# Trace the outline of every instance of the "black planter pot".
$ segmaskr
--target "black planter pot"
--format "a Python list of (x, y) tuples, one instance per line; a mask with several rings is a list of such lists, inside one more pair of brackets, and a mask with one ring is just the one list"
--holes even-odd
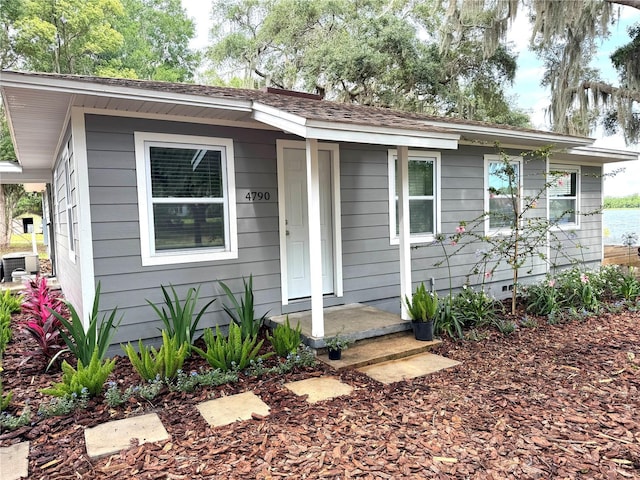
[(421, 322), (416, 322), (412, 322), (414, 335), (416, 340), (425, 341), (433, 341), (433, 321)]
[(340, 360), (341, 358), (341, 349), (328, 349), (328, 356), (330, 360)]

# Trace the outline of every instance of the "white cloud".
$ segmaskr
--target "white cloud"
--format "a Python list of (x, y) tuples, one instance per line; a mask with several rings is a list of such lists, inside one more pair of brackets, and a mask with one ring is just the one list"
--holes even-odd
[(194, 20), (196, 28), (196, 36), (190, 41), (190, 48), (199, 49), (205, 48), (208, 44), (208, 37), (211, 26), (211, 2), (202, 0), (181, 0), (182, 5), (185, 9), (188, 16)]

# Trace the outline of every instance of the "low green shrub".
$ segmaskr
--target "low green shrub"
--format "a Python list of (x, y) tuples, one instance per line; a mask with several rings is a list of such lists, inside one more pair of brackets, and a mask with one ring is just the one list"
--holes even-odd
[(597, 273), (583, 271), (576, 267), (561, 272), (556, 275), (556, 287), (559, 291), (560, 305), (563, 307), (573, 307), (579, 309), (583, 308), (590, 312), (597, 312), (600, 306), (600, 302), (599, 298), (601, 294), (602, 282), (598, 280), (599, 278)]
[(502, 309), (502, 304), (488, 295), (483, 290), (475, 291), (472, 287), (465, 285), (459, 293), (453, 298), (452, 308), (458, 318), (463, 321), (465, 326), (470, 327), (490, 325), (495, 319), (497, 315)]
[(640, 282), (637, 277), (635, 268), (631, 267), (625, 271), (621, 271), (620, 280), (616, 286), (614, 292), (617, 298), (621, 298), (628, 301), (632, 301), (639, 297), (640, 297)]
[(265, 367), (263, 360), (259, 358), (251, 362), (249, 367), (245, 371), (247, 375), (253, 376), (276, 375), (287, 373), (297, 367), (311, 367), (315, 366), (317, 360), (315, 355), (311, 348), (305, 345), (300, 345), (297, 351), (292, 353), (288, 354), (284, 362), (279, 362), (275, 365), (270, 367)]
[(301, 327), (299, 321), (297, 324), (295, 329), (291, 328), (289, 321), (289, 317), (287, 316), (284, 324), (279, 324), (273, 331), (273, 335), (267, 334), (267, 338), (278, 356), (285, 357), (291, 353), (296, 352), (301, 342)]
[(198, 324), (208, 308), (216, 299), (214, 298), (203, 306), (194, 317), (194, 315), (199, 295), (200, 287), (188, 289), (185, 301), (181, 301), (174, 287), (170, 284), (171, 296), (164, 286), (161, 287), (165, 303), (165, 307), (160, 308), (148, 300), (147, 301), (154, 310), (163, 323), (170, 337), (176, 337), (179, 345), (187, 343), (187, 349), (190, 353), (195, 337)]
[(86, 366), (82, 360), (78, 359), (78, 365), (75, 369), (64, 360), (62, 364), (62, 382), (55, 384), (53, 387), (41, 390), (42, 393), (60, 397), (65, 397), (74, 393), (79, 396), (83, 394), (86, 390), (89, 396), (95, 396), (101, 393), (107, 378), (115, 366), (116, 360), (101, 360), (98, 348), (96, 348)]
[(137, 353), (133, 346), (129, 343), (121, 346), (127, 355), (132, 365), (138, 374), (145, 380), (150, 380), (154, 379), (158, 376), (163, 379), (173, 379), (181, 368), (189, 352), (187, 341), (179, 345), (177, 336), (170, 337), (166, 330), (162, 330), (163, 343), (158, 350), (151, 346), (145, 346), (140, 339), (138, 343), (139, 348)]
[(21, 311), (21, 307), (23, 299), (22, 295), (14, 295), (11, 291), (7, 289), (0, 296), (0, 310), (5, 310), (11, 313), (17, 313)]
[[(0, 412), (6, 410), (11, 402), (13, 396), (13, 392), (4, 393), (4, 390), (1, 378), (0, 380)], [(0, 371), (2, 371), (1, 367)]]
[(435, 335), (441, 335), (445, 334), (452, 338), (464, 338), (463, 328), (464, 326), (464, 319), (454, 310), (453, 305), (452, 298), (448, 296), (444, 300), (439, 303), (439, 309), (434, 321), (433, 330)]
[(30, 424), (31, 420), (31, 411), (28, 405), (24, 407), (24, 408), (21, 414), (17, 417), (6, 412), (0, 413), (0, 431), (6, 431), (14, 430), (23, 426)]
[(500, 319), (493, 322), (494, 326), (504, 335), (508, 335), (512, 333), (516, 330), (517, 326), (513, 321), (506, 319)]
[(120, 390), (115, 382), (109, 382), (107, 391), (105, 392), (104, 399), (106, 404), (113, 408), (125, 403), (131, 398), (138, 398), (150, 401), (156, 397), (164, 387), (164, 383), (159, 376), (143, 384), (128, 387), (123, 391)]
[(8, 344), (12, 340), (11, 318), (11, 314), (8, 310), (0, 309), (0, 357), (5, 350)]
[(549, 278), (537, 284), (527, 286), (524, 290), (526, 302), (526, 310), (532, 314), (544, 316), (558, 310), (560, 307), (558, 296), (558, 291), (556, 288), (556, 279)]
[[(259, 358), (258, 354), (263, 342), (262, 340), (258, 342), (255, 336), (242, 339), (241, 327), (233, 322), (229, 323), (229, 332), (226, 338), (220, 331), (219, 326), (216, 326), (216, 332), (215, 336), (210, 328), (205, 329), (204, 334), (204, 339), (207, 350), (205, 351), (193, 346), (194, 350), (208, 362), (211, 367), (219, 369), (223, 371), (234, 370), (242, 370), (248, 366), (251, 361)], [(272, 354), (266, 354), (263, 358), (270, 356)]]
[(238, 374), (234, 371), (223, 371), (219, 369), (197, 372), (193, 371), (189, 373), (179, 371), (175, 381), (169, 386), (171, 390), (183, 392), (191, 392), (200, 386), (205, 387), (213, 387), (230, 383), (234, 383), (238, 381)]
[(80, 395), (74, 392), (68, 395), (56, 398), (50, 400), (48, 404), (41, 404), (38, 409), (38, 416), (45, 418), (48, 418), (56, 416), (64, 416), (76, 410), (86, 409), (89, 396), (88, 392), (85, 388)]

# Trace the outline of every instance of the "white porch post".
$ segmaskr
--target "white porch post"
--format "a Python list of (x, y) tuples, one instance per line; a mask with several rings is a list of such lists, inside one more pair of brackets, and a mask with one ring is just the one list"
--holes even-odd
[(318, 143), (316, 139), (306, 139), (306, 162), (307, 184), (309, 248), (309, 269), (311, 288), (311, 295), (312, 337), (324, 338), (323, 297), (322, 266), (321, 237), (320, 204), (319, 170), (318, 149)]
[(398, 177), (400, 186), (398, 193), (399, 246), (400, 271), (401, 318), (405, 320), (410, 320), (405, 301), (405, 296), (411, 298), (412, 292), (410, 240), (409, 203), (408, 162), (408, 146), (397, 146)]

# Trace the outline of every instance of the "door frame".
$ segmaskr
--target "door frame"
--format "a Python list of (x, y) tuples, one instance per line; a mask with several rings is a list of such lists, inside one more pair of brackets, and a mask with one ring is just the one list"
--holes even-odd
[[(331, 165), (332, 187), (331, 195), (332, 207), (333, 253), (334, 297), (343, 297), (342, 247), (341, 224), (340, 170), (339, 144), (331, 143), (318, 143), (318, 151), (329, 151), (331, 156)], [(284, 172), (285, 168), (284, 161), (284, 149), (297, 149), (306, 151), (306, 145), (305, 141), (283, 140), (276, 140), (277, 161), (278, 199), (279, 225), (280, 269), (281, 279), (282, 305), (288, 305), (290, 301), (288, 291), (288, 266), (286, 234), (286, 226), (285, 185)], [(308, 297), (299, 300), (306, 301)]]

